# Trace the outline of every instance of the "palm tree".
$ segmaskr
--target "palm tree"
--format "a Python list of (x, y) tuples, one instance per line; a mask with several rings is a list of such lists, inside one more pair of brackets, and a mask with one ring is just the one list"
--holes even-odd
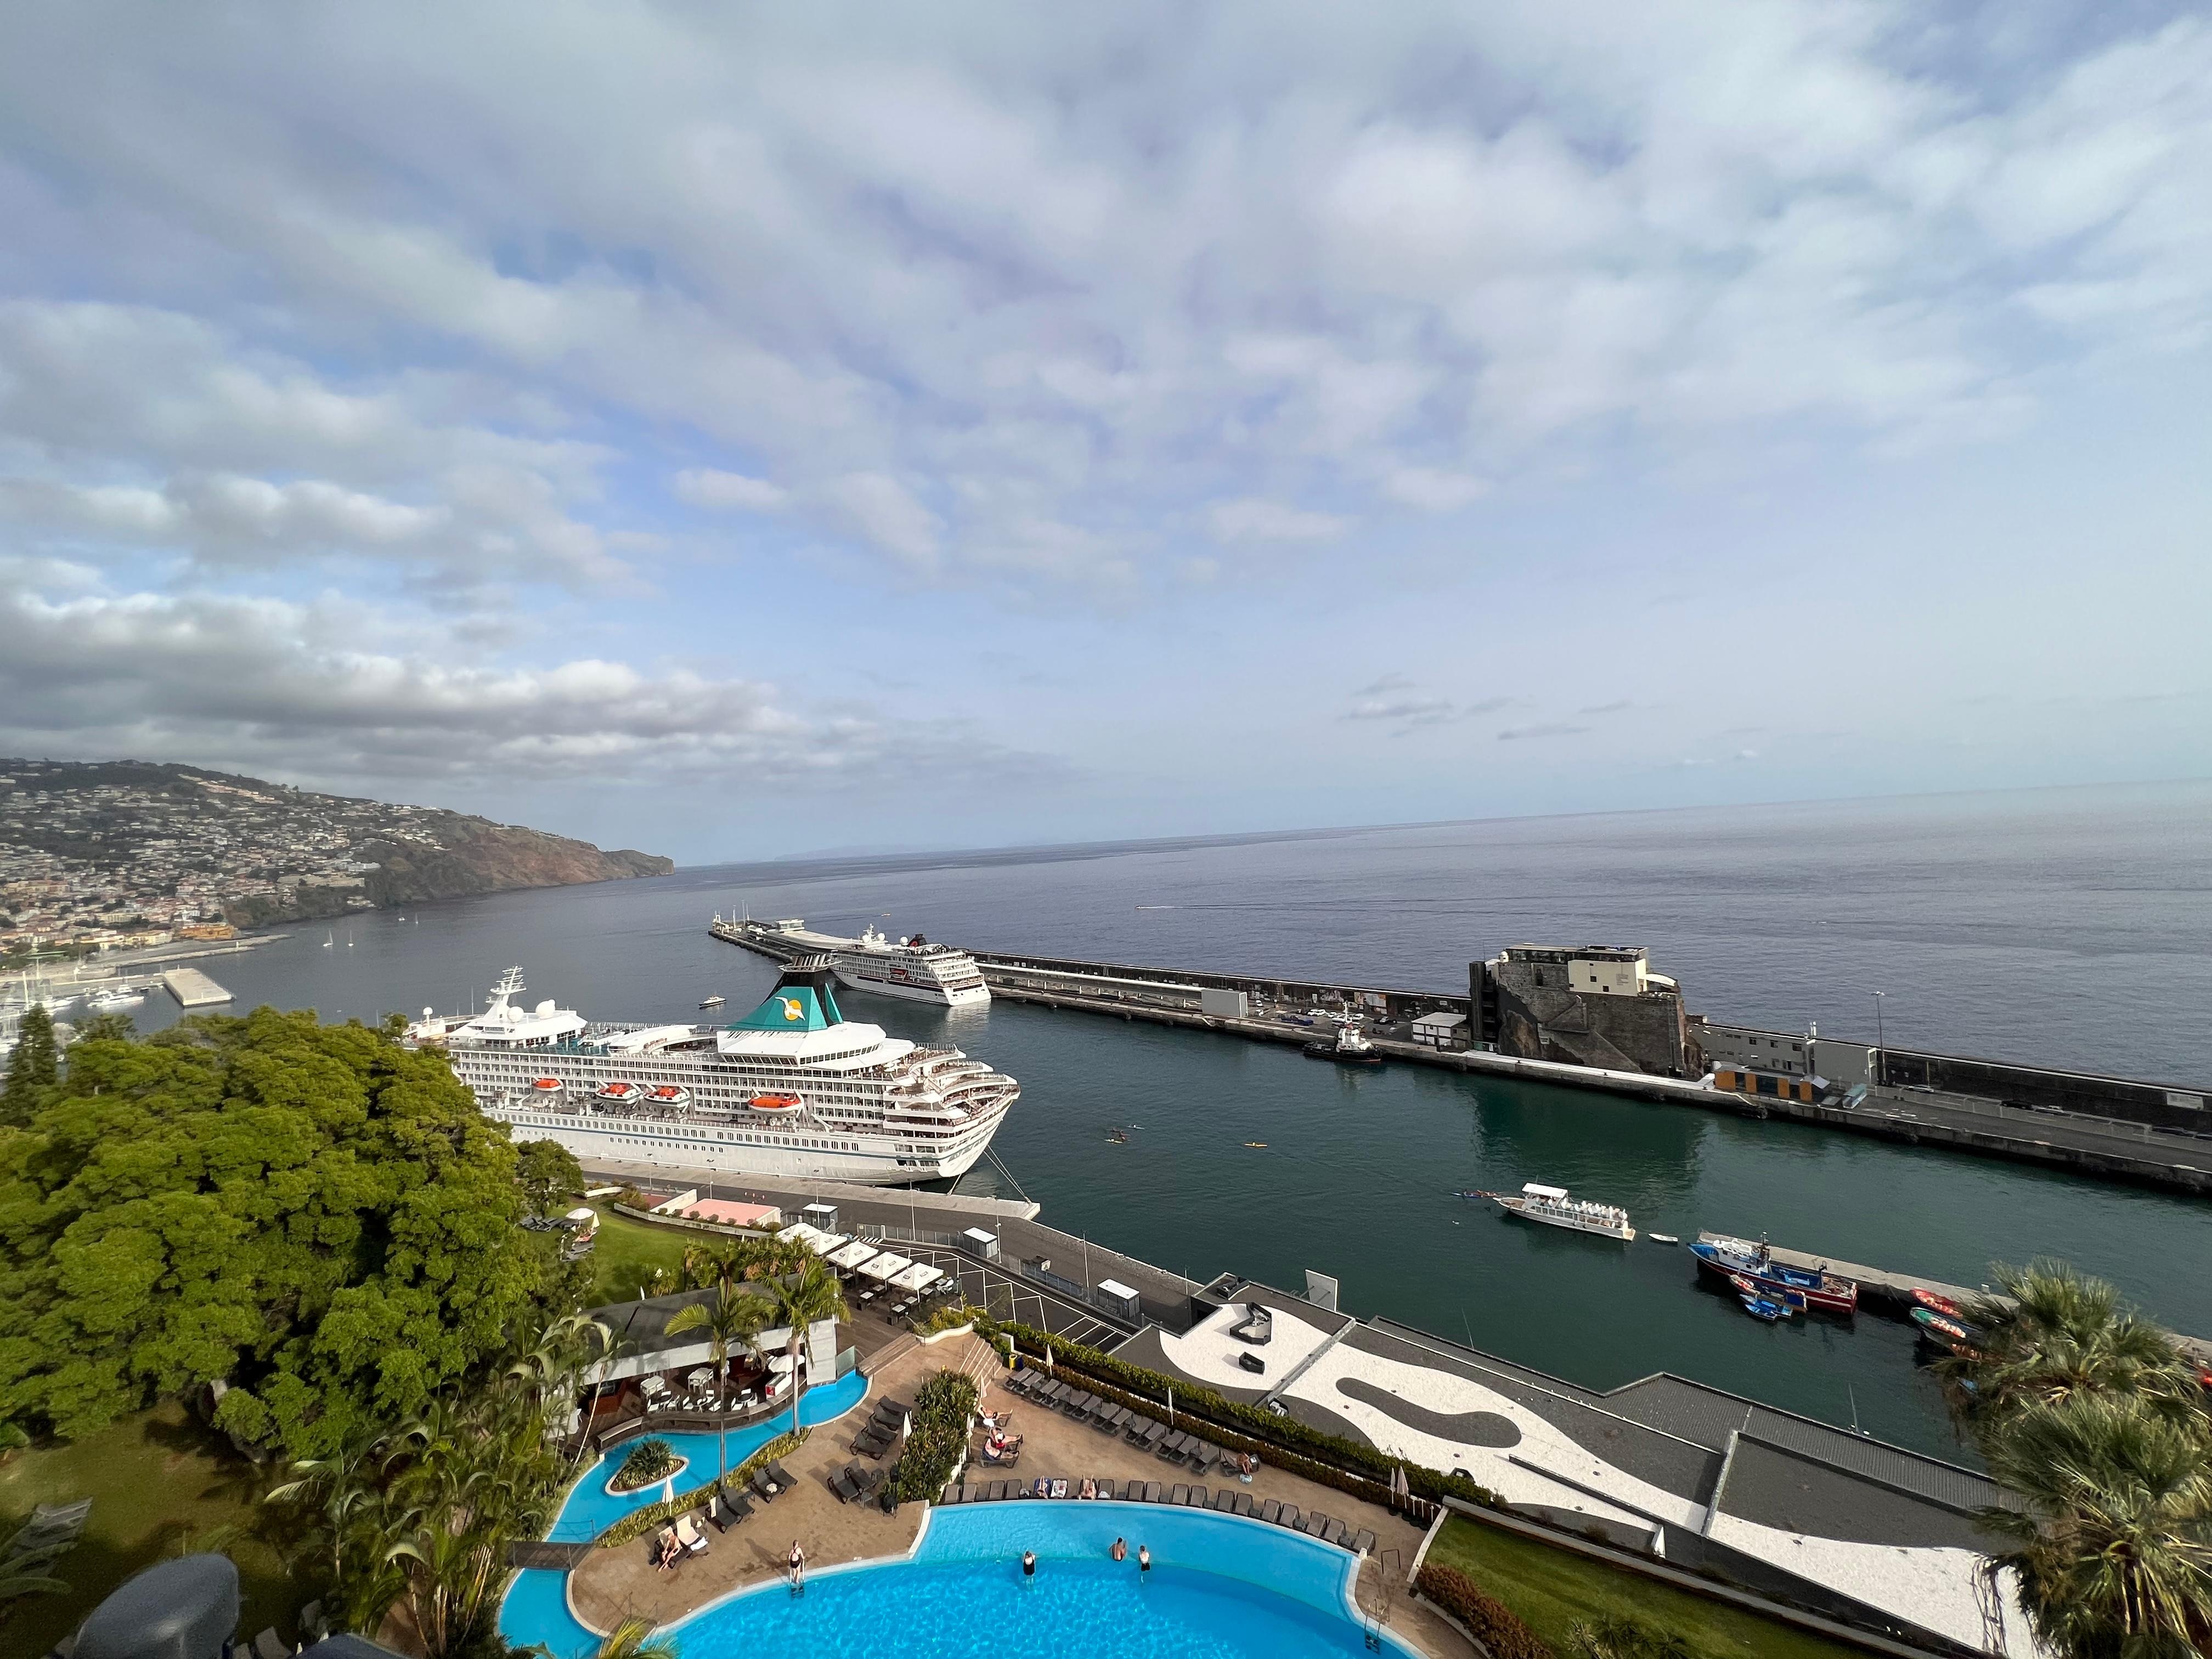
[(2203, 1420), (2178, 1421), (2145, 1400), (2082, 1390), (2054, 1403), (2024, 1406), (1990, 1439), (1990, 1473), (2026, 1507), (1984, 1511), (1984, 1523), (2013, 1542), (1990, 1566), (2017, 1573), (2024, 1605), (2043, 1643), (2067, 1659), (2181, 1659), (2212, 1650), (2212, 1468)]
[[(726, 1363), (732, 1346), (750, 1352), (768, 1317), (769, 1305), (758, 1296), (739, 1291), (726, 1281), (711, 1301), (692, 1304), (678, 1310), (665, 1327), (667, 1334), (678, 1335), (695, 1330), (705, 1330), (715, 1370), (720, 1399), (720, 1415), (726, 1414), (727, 1404)], [(726, 1475), (726, 1426), (718, 1420), (718, 1489)]]
[(798, 1359), (808, 1326), (823, 1319), (842, 1320), (850, 1317), (841, 1285), (833, 1271), (810, 1252), (804, 1252), (804, 1260), (794, 1264), (795, 1270), (766, 1282), (765, 1290), (771, 1322), (788, 1328), (787, 1352), (790, 1360), (793, 1385), (793, 1432), (799, 1427), (799, 1407), (802, 1391), (799, 1381)]
[(1963, 1311), (1978, 1333), (1974, 1352), (1944, 1358), (1936, 1366), (1955, 1415), (1982, 1438), (2007, 1418), (2033, 1405), (2057, 1405), (2086, 1393), (2143, 1398), (2161, 1412), (2195, 1412), (2200, 1395), (2191, 1370), (2166, 1332), (2122, 1304), (2117, 1287), (2058, 1261), (2039, 1261), (2021, 1269), (1997, 1263), (1991, 1271), (2002, 1291), (1978, 1297)]
[(1696, 1652), (1683, 1637), (1673, 1631), (1656, 1630), (1627, 1618), (1607, 1617), (1594, 1624), (1577, 1622), (1570, 1630), (1569, 1639), (1575, 1659), (1696, 1659)]
[(653, 1621), (641, 1617), (630, 1617), (621, 1621), (602, 1644), (598, 1651), (597, 1659), (679, 1659), (679, 1648), (674, 1638), (667, 1637), (653, 1638)]

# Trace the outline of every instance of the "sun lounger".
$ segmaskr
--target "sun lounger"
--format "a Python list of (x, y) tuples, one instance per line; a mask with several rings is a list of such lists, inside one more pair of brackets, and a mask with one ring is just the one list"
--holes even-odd
[(1133, 1443), (1142, 1443), (1153, 1429), (1161, 1427), (1154, 1419), (1133, 1413), (1124, 1424), (1124, 1437)]
[(1340, 1519), (1331, 1518), (1322, 1535), (1327, 1542), (1342, 1547), (1348, 1547), (1349, 1530)]
[(703, 1553), (708, 1548), (708, 1541), (688, 1514), (677, 1518), (675, 1530), (678, 1540), (688, 1553)]
[(1051, 1482), (1049, 1492), (1050, 1497), (1056, 1499), (1065, 1499), (1070, 1496), (1071, 1489), (1070, 1484), (1065, 1478), (1054, 1478)]
[(1218, 1450), (1207, 1443), (1194, 1440), (1186, 1446), (1187, 1459), (1194, 1469), (1201, 1474), (1210, 1470), (1221, 1456)]
[(1216, 1492), (1209, 1507), (1216, 1513), (1232, 1513), (1234, 1509), (1234, 1498), (1237, 1494), (1225, 1488)]
[(1379, 1543), (1376, 1535), (1372, 1530), (1361, 1529), (1353, 1535), (1349, 1547), (1356, 1554), (1364, 1556), (1372, 1555), (1376, 1551)]
[(1170, 1488), (1168, 1501), (1171, 1505), (1180, 1506), (1187, 1504), (1189, 1494), (1188, 1486), (1182, 1484), (1175, 1484)]
[(1092, 1414), (1092, 1425), (1103, 1432), (1109, 1435), (1117, 1434), (1133, 1414), (1128, 1407), (1106, 1401), (1100, 1410)]
[(1249, 1492), (1237, 1492), (1232, 1494), (1234, 1501), (1231, 1512), (1239, 1516), (1250, 1517), (1255, 1516), (1256, 1506), (1253, 1497)]
[(1271, 1525), (1278, 1522), (1282, 1507), (1280, 1500), (1268, 1499), (1261, 1501), (1258, 1506), (1257, 1518)]
[(795, 1480), (778, 1460), (769, 1463), (768, 1471), (771, 1478), (781, 1487), (787, 1490), (795, 1485)]
[(1204, 1509), (1208, 1508), (1208, 1488), (1202, 1485), (1193, 1485), (1189, 1489), (1189, 1496), (1187, 1501), (1191, 1507)]
[(1276, 1524), (1295, 1531), (1300, 1529), (1301, 1512), (1297, 1505), (1284, 1503), (1275, 1518)]
[(1187, 1460), (1187, 1448), (1193, 1443), (1192, 1437), (1183, 1431), (1176, 1431), (1165, 1437), (1154, 1449), (1158, 1456), (1167, 1461), (1180, 1462)]
[(878, 1403), (874, 1410), (878, 1415), (889, 1414), (896, 1418), (902, 1419), (910, 1414), (912, 1408), (908, 1403), (888, 1397)]
[(1116, 1497), (1115, 1483), (1110, 1480), (1097, 1480), (1095, 1483), (1098, 1499), (1111, 1500)]
[(1062, 1409), (1071, 1417), (1080, 1420), (1088, 1417), (1092, 1411), (1103, 1402), (1098, 1395), (1087, 1390), (1079, 1390), (1063, 1402)]
[(889, 1438), (878, 1436), (871, 1432), (863, 1432), (848, 1443), (848, 1450), (853, 1454), (878, 1460), (890, 1449), (892, 1443)]
[(750, 1477), (749, 1483), (751, 1489), (764, 1502), (772, 1503), (783, 1489), (781, 1483), (772, 1483), (768, 1471), (757, 1469)]
[(858, 1486), (844, 1471), (836, 1471), (827, 1477), (827, 1483), (841, 1503), (850, 1503), (862, 1495)]
[(1323, 1535), (1329, 1518), (1319, 1512), (1309, 1512), (1300, 1530), (1307, 1535), (1319, 1538)]
[(1163, 1501), (1163, 1489), (1160, 1482), (1148, 1481), (1143, 1484), (1143, 1501), (1149, 1504), (1157, 1504)]
[(959, 1504), (964, 1501), (965, 1487), (957, 1484), (948, 1484), (942, 1492), (939, 1501), (941, 1507)]

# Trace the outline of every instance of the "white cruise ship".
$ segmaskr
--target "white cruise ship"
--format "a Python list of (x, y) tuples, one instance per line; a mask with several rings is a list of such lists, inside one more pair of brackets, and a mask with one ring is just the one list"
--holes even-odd
[(487, 1115), (508, 1125), (514, 1139), (553, 1139), (584, 1159), (654, 1164), (687, 1170), (899, 1185), (960, 1176), (979, 1160), (1019, 1092), (1018, 1083), (951, 1048), (922, 1048), (870, 1024), (846, 1021), (836, 1005), (828, 963), (810, 957), (787, 967), (775, 991), (749, 1016), (725, 1026), (601, 1024), (548, 1000), (524, 1008), (522, 971), (513, 968), (493, 987), (486, 1012), (465, 1023), (426, 1014), (409, 1032), (419, 1044), (441, 1044)]
[(915, 935), (892, 940), (871, 926), (857, 939), (812, 932), (798, 918), (776, 921), (726, 921), (717, 915), (709, 932), (726, 941), (785, 961), (817, 955), (828, 957), (839, 982), (857, 992), (957, 1007), (988, 1004), (992, 997), (980, 969), (967, 952)]

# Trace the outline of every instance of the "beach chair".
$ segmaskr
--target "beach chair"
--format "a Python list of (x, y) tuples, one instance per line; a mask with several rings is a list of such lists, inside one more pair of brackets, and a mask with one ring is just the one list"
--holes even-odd
[(1179, 1462), (1185, 1461), (1187, 1445), (1191, 1443), (1191, 1438), (1185, 1431), (1175, 1431), (1164, 1437), (1153, 1449), (1157, 1455), (1165, 1461)]
[(1085, 1419), (1096, 1407), (1103, 1403), (1099, 1396), (1087, 1390), (1079, 1390), (1062, 1403), (1062, 1409), (1069, 1417), (1079, 1420)]
[(750, 1518), (755, 1507), (753, 1498), (743, 1492), (733, 1494), (724, 1492), (720, 1499), (732, 1525), (739, 1524)]
[(1239, 1517), (1255, 1517), (1257, 1506), (1251, 1493), (1239, 1491), (1233, 1493), (1232, 1512)]
[(1349, 1529), (1340, 1519), (1330, 1518), (1322, 1535), (1326, 1542), (1341, 1547), (1348, 1547)]
[(848, 1471), (864, 1494), (872, 1494), (884, 1485), (888, 1478), (888, 1472), (880, 1467), (872, 1468), (856, 1463), (848, 1467)]
[(1141, 1443), (1145, 1437), (1157, 1425), (1153, 1419), (1133, 1413), (1124, 1423), (1124, 1437), (1133, 1443)]
[(1310, 1512), (1300, 1529), (1306, 1535), (1321, 1538), (1324, 1534), (1329, 1517), (1319, 1512)]
[(1269, 1524), (1276, 1524), (1279, 1521), (1282, 1506), (1279, 1500), (1269, 1499), (1261, 1501), (1257, 1507), (1257, 1518)]
[(1098, 1499), (1113, 1501), (1116, 1495), (1115, 1483), (1110, 1480), (1099, 1479), (1095, 1481)]
[(945, 1506), (955, 1505), (964, 1502), (965, 1486), (957, 1484), (947, 1484), (940, 1495), (939, 1504)]
[(1163, 1491), (1161, 1483), (1155, 1481), (1144, 1482), (1142, 1501), (1150, 1504), (1157, 1504), (1163, 1501)]
[(1170, 1504), (1178, 1506), (1186, 1505), (1188, 1500), (1190, 1489), (1187, 1485), (1177, 1483), (1170, 1487), (1168, 1501)]
[(1070, 1482), (1063, 1477), (1054, 1477), (1051, 1479), (1047, 1496), (1055, 1499), (1065, 1499), (1070, 1497), (1072, 1489)]
[(779, 1461), (772, 1461), (768, 1466), (768, 1472), (770, 1477), (780, 1487), (787, 1490), (795, 1485), (794, 1479)]
[(1208, 1508), (1208, 1489), (1206, 1486), (1194, 1484), (1189, 1489), (1189, 1495), (1187, 1501), (1189, 1506), (1200, 1509)]
[(1357, 1555), (1366, 1556), (1374, 1554), (1378, 1546), (1377, 1536), (1372, 1530), (1361, 1529), (1353, 1535), (1349, 1547)]
[(852, 1502), (862, 1496), (860, 1489), (847, 1472), (840, 1470), (833, 1472), (826, 1478), (828, 1486), (842, 1504)]
[(1007, 1501), (1013, 1494), (1013, 1483), (1004, 1480), (998, 1480), (990, 1484), (989, 1496), (992, 1501)]
[(763, 1503), (772, 1504), (781, 1490), (781, 1483), (775, 1483), (775, 1489), (771, 1489), (771, 1478), (766, 1470), (756, 1469), (747, 1483)]
[(674, 1529), (678, 1541), (688, 1554), (704, 1553), (708, 1549), (708, 1540), (695, 1522), (690, 1514), (677, 1518)]
[(1110, 1435), (1117, 1434), (1132, 1414), (1128, 1407), (1105, 1401), (1100, 1410), (1093, 1413), (1092, 1425), (1102, 1432)]
[(1274, 1520), (1276, 1524), (1294, 1531), (1300, 1529), (1301, 1512), (1297, 1505), (1284, 1503)]
[(1214, 1512), (1226, 1514), (1234, 1513), (1234, 1499), (1238, 1494), (1229, 1489), (1224, 1488), (1215, 1493), (1210, 1507)]
[(1042, 1500), (1050, 1496), (1050, 1477), (1038, 1476), (1024, 1488), (1024, 1496)]

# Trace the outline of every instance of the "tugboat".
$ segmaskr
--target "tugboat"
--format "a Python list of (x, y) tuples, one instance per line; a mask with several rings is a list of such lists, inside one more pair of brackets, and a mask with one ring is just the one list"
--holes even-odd
[(1307, 1058), (1330, 1060), (1339, 1064), (1370, 1068), (1381, 1067), (1384, 1058), (1372, 1045), (1357, 1023), (1347, 1022), (1340, 1027), (1334, 1042), (1318, 1040), (1304, 1045), (1302, 1051)]
[(1856, 1311), (1859, 1287), (1855, 1281), (1823, 1272), (1787, 1266), (1775, 1261), (1766, 1243), (1714, 1236), (1690, 1245), (1701, 1269), (1729, 1278), (1739, 1274), (1749, 1279), (1765, 1294), (1786, 1297), (1796, 1292), (1806, 1305), (1830, 1312), (1850, 1314)]

